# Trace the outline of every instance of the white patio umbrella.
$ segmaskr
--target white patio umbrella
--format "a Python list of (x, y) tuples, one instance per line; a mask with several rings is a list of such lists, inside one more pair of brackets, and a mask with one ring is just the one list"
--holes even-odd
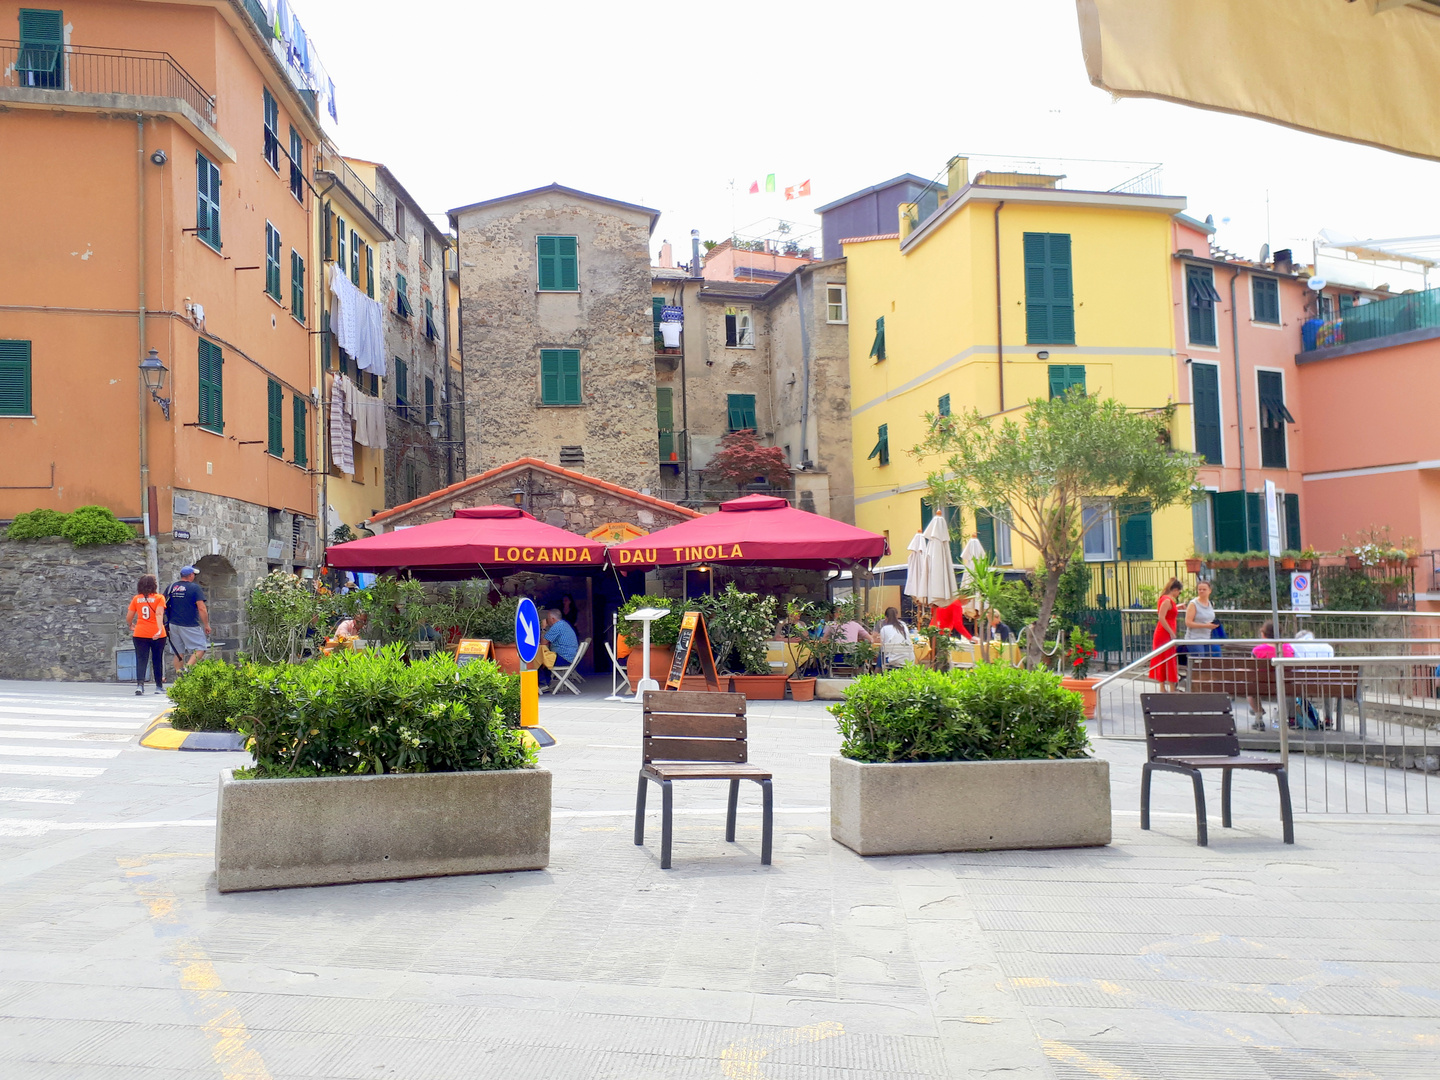
[(926, 559), (926, 543), (924, 534), (917, 532), (907, 546), (907, 574), (903, 590), (904, 594), (922, 601), (928, 594), (929, 565)]
[(962, 580), (962, 586), (968, 585), (969, 577), (973, 572), (975, 559), (986, 556), (985, 550), (978, 536), (973, 535), (966, 542), (961, 551), (961, 562), (964, 572)]
[(937, 513), (929, 522), (922, 534), (925, 547), (925, 561), (927, 565), (926, 596), (916, 598), (926, 603), (944, 605), (957, 595), (955, 575), (951, 558), (949, 529), (944, 514)]

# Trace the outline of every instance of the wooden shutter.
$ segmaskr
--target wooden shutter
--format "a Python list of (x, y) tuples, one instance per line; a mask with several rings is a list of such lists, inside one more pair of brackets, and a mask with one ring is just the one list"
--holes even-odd
[(351, 234), (350, 269), (350, 276), (353, 284), (358, 288), (360, 281), (360, 265), (361, 241), (357, 232), (352, 229)]
[(427, 425), (434, 419), (434, 409), (435, 401), (434, 382), (432, 378), (426, 376), (424, 383), (425, 421)]
[(1223, 447), (1220, 408), (1218, 369), (1216, 365), (1204, 363), (1191, 363), (1192, 385), (1192, 407), (1194, 427), (1195, 449), (1209, 464), (1216, 465), (1223, 464)]
[(63, 12), (58, 10), (19, 9), (19, 29), (21, 46), (16, 67), (18, 71), (33, 74), (33, 80), (22, 81), (21, 85), (59, 87), (59, 60), (63, 50)]
[(540, 236), (537, 239), (538, 285), (540, 290), (554, 290), (558, 288), (558, 268), (556, 256), (556, 237)]
[(283, 390), (279, 383), (273, 380), (268, 380), (268, 442), (267, 449), (270, 454), (279, 457), (283, 456), (283, 435), (282, 428)]
[(196, 222), (197, 236), (218, 251), (221, 247), (220, 214), (220, 179), (218, 167), (198, 151), (196, 155), (197, 179), (197, 203)]
[(958, 506), (950, 505), (945, 507), (945, 516), (951, 538), (949, 543), (951, 560), (952, 564), (960, 564), (965, 540), (963, 534), (961, 508)]
[(1262, 370), (1257, 372), (1257, 382), (1260, 428), (1261, 462), (1262, 468), (1287, 468), (1287, 454), (1285, 424), (1290, 415), (1284, 404), (1283, 376), (1279, 372)]
[(951, 415), (951, 399), (949, 393), (939, 396), (937, 407), (937, 412), (939, 416), (947, 416)]
[(876, 333), (869, 356), (883, 362), (886, 358), (885, 318), (882, 316), (876, 319)]
[(1209, 268), (1191, 265), (1187, 269), (1187, 295), (1189, 342), (1199, 345), (1212, 346), (1217, 345), (1217, 335), (1214, 302), (1211, 298), (1216, 295), (1213, 285), (1213, 275)]
[(1247, 492), (1246, 497), (1249, 530), (1245, 551), (1261, 551), (1267, 547), (1266, 534), (1266, 520), (1262, 494), (1255, 492)]
[(657, 408), (657, 422), (659, 449), (659, 461), (664, 462), (671, 460), (671, 456), (675, 451), (673, 396), (673, 387), (658, 387), (656, 392)]
[(220, 347), (202, 338), (199, 342), (198, 373), (199, 403), (198, 418), (200, 426), (217, 433), (223, 433), (223, 354)]
[(403, 359), (396, 357), (396, 394), (397, 404), (402, 405), (408, 403), (408, 366)]
[(877, 442), (868, 456), (867, 460), (878, 459), (878, 464), (882, 466), (888, 465), (889, 461), (888, 432), (888, 424), (880, 424), (877, 430)]
[(11, 416), (27, 416), (32, 414), (32, 346), (29, 340), (2, 340), (0, 344), (0, 415)]
[(337, 228), (336, 232), (337, 242), (336, 260), (342, 272), (346, 262), (346, 243), (347, 227), (344, 219), (337, 216), (336, 221)]
[(366, 289), (367, 297), (373, 299), (375, 294), (374, 277), (374, 262), (373, 249), (368, 243), (365, 245), (366, 261)]
[(294, 316), (303, 324), (306, 320), (305, 283), (305, 262), (298, 252), (292, 250), (291, 257), (292, 289), (291, 305)]
[(728, 312), (725, 316), (725, 343), (727, 347), (733, 347), (737, 345), (737, 315)]
[(1125, 518), (1121, 532), (1121, 547), (1120, 560), (1125, 561), (1148, 561), (1153, 559), (1153, 527), (1151, 511), (1131, 513)]
[(652, 324), (654, 339), (656, 345), (662, 345), (663, 341), (660, 328), (661, 318), (664, 305), (664, 298), (659, 296), (652, 296)]
[(995, 539), (995, 525), (993, 516), (987, 509), (978, 509), (975, 513), (976, 532), (986, 555), (993, 560), (996, 554)]
[(759, 431), (755, 413), (755, 394), (728, 394), (727, 399), (728, 424), (730, 432), (750, 429)]
[(570, 405), (578, 405), (582, 403), (581, 388), (580, 356), (578, 350), (561, 350), (561, 383), (562, 403)]
[(1062, 233), (1027, 233), (1023, 235), (1022, 243), (1025, 283), (1026, 327), (1027, 344), (1075, 344), (1073, 294), (1073, 278), (1070, 235)]
[(1050, 320), (1051, 342), (1058, 344), (1074, 344), (1075, 336), (1072, 263), (1071, 258), (1071, 238), (1069, 234), (1056, 233), (1048, 234), (1048, 288), (1050, 304)]
[(541, 350), (541, 396), (543, 404), (559, 404), (561, 397), (560, 359), (558, 350)]
[(1083, 393), (1086, 389), (1085, 370), (1085, 365), (1050, 365), (1048, 369), (1049, 386), (1051, 398), (1062, 396), (1073, 387), (1079, 387)]
[(1294, 493), (1285, 493), (1284, 498), (1285, 534), (1286, 549), (1298, 551), (1302, 549), (1301, 528), (1299, 508), (1299, 495)]
[(923, 532), (934, 515), (934, 510), (928, 500), (922, 498), (920, 505), (920, 523), (919, 530)]
[(1244, 526), (1243, 491), (1221, 491), (1212, 493), (1212, 500), (1214, 516), (1214, 546), (1216, 551), (1225, 553), (1242, 552), (1249, 548)]
[(574, 236), (556, 237), (556, 254), (558, 265), (558, 289), (568, 291), (578, 290), (578, 266), (577, 241)]
[(1255, 321), (1270, 324), (1276, 324), (1280, 322), (1279, 312), (1278, 283), (1277, 279), (1261, 276), (1252, 276), (1253, 317)]
[(307, 429), (307, 407), (305, 399), (297, 395), (292, 398), (293, 424), (293, 459), (295, 464), (302, 466), (307, 464), (307, 448), (308, 444)]

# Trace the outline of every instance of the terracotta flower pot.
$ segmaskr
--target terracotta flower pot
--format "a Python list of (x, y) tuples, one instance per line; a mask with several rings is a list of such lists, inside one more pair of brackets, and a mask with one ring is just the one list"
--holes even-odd
[(787, 676), (779, 673), (769, 675), (731, 675), (732, 692), (744, 694), (749, 700), (784, 700)]
[(517, 644), (496, 644), (492, 645), (494, 660), (502, 671), (508, 674), (519, 674), (521, 666)]
[(1346, 568), (1352, 570), (1358, 570), (1363, 569), (1363, 563), (1358, 555), (1346, 555)]
[(1245, 559), (1245, 567), (1248, 569), (1262, 569), (1268, 567), (1268, 559), (1252, 558)]
[(1198, 574), (1203, 567), (1204, 563), (1202, 559), (1198, 558), (1189, 558), (1185, 560), (1186, 569), (1188, 573), (1194, 574)]
[(1314, 561), (1313, 559), (1305, 558), (1296, 559), (1296, 568), (1297, 568), (1303, 571), (1309, 571), (1313, 569)]
[(815, 695), (816, 685), (816, 678), (789, 679), (789, 686), (791, 698), (796, 701), (812, 701)]
[(1084, 714), (1087, 719), (1093, 719), (1096, 711), (1097, 692), (1094, 688), (1099, 679), (1094, 677), (1078, 678), (1061, 677), (1062, 688), (1079, 693), (1082, 699)]
[[(674, 646), (669, 646), (650, 645), (650, 676), (663, 686), (673, 660)], [(643, 676), (643, 652), (639, 646), (633, 648), (626, 659), (626, 669), (631, 691), (634, 692)]]
[(1291, 570), (1295, 569), (1297, 560), (1293, 558), (1285, 557), (1279, 560), (1281, 569), (1287, 570)]
[(1236, 569), (1239, 564), (1239, 560), (1227, 559), (1222, 559), (1218, 560), (1211, 560), (1208, 565), (1213, 569)]
[(1405, 567), (1413, 569), (1418, 568), (1420, 561), (1419, 556), (1408, 556), (1405, 561)]

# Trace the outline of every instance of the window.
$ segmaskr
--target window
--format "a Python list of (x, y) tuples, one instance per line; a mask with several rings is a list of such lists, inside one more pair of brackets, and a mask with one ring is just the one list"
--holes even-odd
[(1285, 424), (1296, 422), (1285, 405), (1283, 373), (1276, 371), (1256, 370), (1260, 419), (1261, 464), (1263, 468), (1287, 468), (1287, 452)]
[(369, 388), (368, 392), (373, 397), (378, 397), (380, 384), (379, 375), (373, 372), (368, 375)]
[(727, 399), (727, 411), (728, 431), (754, 430), (758, 432), (755, 407), (755, 394), (728, 394)]
[(197, 217), (196, 221), (197, 237), (217, 251), (221, 250), (220, 177), (219, 167), (197, 151)]
[(21, 77), (20, 85), (35, 88), (58, 88), (63, 86), (63, 12), (58, 10), (23, 9), (19, 10), (19, 25), (20, 45), (15, 70)]
[(1113, 508), (1108, 500), (1087, 500), (1082, 506), (1083, 553), (1085, 561), (1112, 561), (1115, 557), (1115, 537)]
[(663, 463), (678, 460), (679, 456), (677, 450), (674, 426), (673, 387), (657, 387), (657, 422), (659, 449), (659, 461)]
[(336, 254), (336, 260), (343, 274), (346, 263), (346, 223), (344, 219), (337, 217), (336, 222), (337, 247)]
[(1283, 513), (1284, 521), (1284, 547), (1289, 550), (1302, 550), (1299, 508), (1299, 495), (1292, 493), (1285, 493), (1283, 497), (1284, 501)]
[(562, 349), (543, 349), (541, 353), (541, 402), (545, 405), (565, 405), (570, 406), (582, 404), (580, 365), (580, 355), (578, 350)]
[(278, 107), (275, 99), (268, 89), (263, 89), (264, 130), (263, 143), (265, 159), (272, 169), (279, 173)]
[(398, 239), (403, 242), (406, 229), (405, 212), (404, 204), (397, 198), (394, 205), (395, 229)]
[(665, 304), (662, 296), (652, 296), (652, 322), (653, 342), (657, 349), (663, 348), (664, 341), (660, 327)]
[(1193, 265), (1186, 265), (1189, 342), (1194, 345), (1215, 346), (1217, 342), (1215, 308), (1221, 299), (1213, 284), (1212, 268)]
[(951, 415), (951, 401), (949, 393), (939, 396), (937, 404), (937, 414), (942, 417)]
[(0, 340), (0, 416), (32, 416), (31, 342), (27, 340)]
[(752, 316), (749, 307), (727, 307), (725, 312), (726, 346), (738, 348), (753, 348), (755, 344)]
[(292, 249), (291, 254), (291, 305), (292, 315), (303, 324), (306, 320), (305, 289), (305, 265), (304, 260), (299, 253)]
[(1259, 493), (1235, 490), (1213, 492), (1211, 496), (1213, 509), (1214, 543), (1216, 551), (1239, 552), (1263, 549), (1264, 523), (1263, 499)]
[(421, 482), (419, 472), (415, 465), (407, 462), (405, 466), (405, 498), (407, 502), (414, 501), (420, 498), (422, 494)]
[(986, 554), (995, 565), (1012, 565), (1011, 536), (1011, 529), (1004, 513), (998, 514), (989, 509), (982, 508), (975, 511), (976, 532)]
[(408, 366), (403, 359), (395, 357), (395, 385), (397, 412), (399, 416), (403, 418), (408, 416)]
[(1251, 279), (1252, 299), (1252, 318), (1254, 322), (1276, 325), (1280, 324), (1280, 314), (1278, 280), (1271, 277), (1252, 275)]
[(1121, 561), (1148, 561), (1153, 559), (1153, 535), (1152, 514), (1150, 509), (1136, 509), (1122, 517), (1120, 526)]
[(290, 145), (290, 189), (292, 196), (303, 204), (304, 181), (303, 174), (304, 154), (302, 137), (292, 125), (289, 129)]
[[(945, 520), (951, 536), (950, 553), (952, 565), (958, 565), (961, 561), (964, 543), (960, 506), (945, 506)], [(926, 500), (922, 498), (921, 502), (920, 529), (923, 532), (935, 515), (933, 506)]]
[(1195, 450), (1209, 465), (1223, 465), (1223, 445), (1218, 366), (1213, 364), (1192, 362), (1191, 371)]
[(268, 220), (266, 224), (265, 292), (278, 302), (281, 297), (281, 235)]
[(537, 236), (538, 285), (539, 291), (578, 291), (578, 261), (576, 236)]
[(426, 377), (424, 381), (424, 418), (427, 425), (435, 421), (435, 385), (432, 378)]
[(267, 406), (268, 430), (267, 453), (277, 457), (283, 457), (283, 390), (280, 383), (272, 379), (268, 381), (268, 397)]
[(373, 299), (375, 294), (374, 277), (374, 261), (373, 248), (367, 243), (365, 247), (366, 285), (366, 292), (368, 297)]
[(877, 318), (875, 336), (869, 356), (878, 361), (884, 361), (886, 357), (885, 322), (885, 318), (882, 316)]
[(436, 340), (438, 336), (438, 332), (434, 320), (434, 310), (432, 301), (428, 298), (424, 301), (425, 309), (425, 313), (424, 326), (426, 338), (432, 342)]
[(422, 256), (424, 265), (428, 267), (432, 264), (432, 237), (428, 230), (422, 231)]
[(293, 463), (304, 468), (308, 463), (307, 452), (308, 439), (307, 434), (307, 403), (301, 396), (295, 395), (292, 399), (293, 421)]
[(202, 338), (199, 342), (198, 383), (199, 396), (198, 409), (198, 426), (222, 435), (224, 426), (223, 413), (223, 355), (220, 347)]
[(848, 322), (848, 314), (846, 288), (844, 284), (833, 284), (827, 284), (827, 322), (834, 324), (843, 324)]
[(360, 281), (360, 271), (361, 241), (357, 232), (352, 229), (350, 235), (351, 246), (350, 251), (350, 275), (352, 283), (358, 288)]
[(1082, 394), (1086, 392), (1085, 365), (1048, 365), (1049, 395), (1052, 399), (1063, 396), (1073, 387), (1078, 387)]
[(1075, 335), (1071, 235), (1060, 233), (1028, 233), (1023, 234), (1023, 249), (1025, 284), (1026, 332), (1028, 344), (1075, 344)]
[(1197, 554), (1208, 554), (1215, 551), (1212, 505), (1212, 492), (1203, 492), (1199, 499), (1192, 504), (1192, 531), (1194, 548)]
[(880, 424), (877, 430), (877, 442), (866, 460), (878, 459), (879, 466), (889, 465), (888, 424)]
[(412, 310), (408, 296), (408, 282), (404, 275), (396, 275), (396, 306), (395, 313), (401, 317), (407, 319), (412, 315)]

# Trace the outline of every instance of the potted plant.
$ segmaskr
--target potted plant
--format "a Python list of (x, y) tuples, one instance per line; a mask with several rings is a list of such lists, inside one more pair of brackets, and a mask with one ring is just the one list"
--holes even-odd
[(1186, 571), (1191, 574), (1199, 574), (1204, 567), (1204, 560), (1199, 554), (1191, 553), (1193, 554), (1185, 559)]
[(1081, 702), (1050, 672), (987, 664), (963, 671), (937, 672), (916, 665), (857, 679), (844, 700), (831, 707), (844, 741), (839, 755), (831, 759), (831, 837), (862, 855), (1106, 845), (1111, 841), (1111, 812), (1108, 763), (1088, 757)]
[(1268, 567), (1269, 555), (1265, 552), (1256, 551), (1246, 552), (1243, 558), (1244, 567), (1247, 569), (1263, 569)]
[(784, 700), (787, 678), (785, 674), (772, 674), (767, 655), (767, 642), (775, 625), (777, 603), (774, 597), (742, 592), (730, 581), (722, 591), (706, 599), (703, 606), (720, 670), (731, 674), (730, 689), (755, 700)]
[(1285, 550), (1281, 555), (1278, 560), (1279, 567), (1284, 570), (1295, 570), (1299, 557), (1299, 552), (1292, 550)]
[(519, 729), (519, 681), (485, 660), (458, 667), (446, 653), (407, 664), (404, 642), (377, 649), (339, 652), (299, 665), (245, 666), (250, 695), (234, 727), (249, 740), (255, 766), (221, 772), (215, 844), (217, 883), (221, 892), (542, 868), (548, 865), (551, 799), (550, 773), (535, 767), (535, 750)]
[(1318, 554), (1313, 547), (1306, 547), (1299, 552), (1296, 561), (1296, 568), (1303, 571), (1309, 571), (1313, 569), (1318, 558)]
[(630, 620), (626, 617), (639, 609), (650, 607), (668, 609), (669, 614), (653, 621), (650, 626), (650, 670), (652, 678), (663, 684), (673, 660), (674, 647), (678, 639), (681, 621), (686, 604), (683, 600), (656, 595), (643, 595), (631, 596), (620, 608), (618, 621), (621, 635), (631, 649), (626, 659), (626, 671), (632, 693), (643, 676), (644, 663), (643, 644), (643, 623)]
[(1065, 669), (1068, 674), (1061, 679), (1061, 685), (1066, 689), (1080, 694), (1084, 714), (1087, 719), (1095, 717), (1096, 693), (1094, 686), (1099, 680), (1088, 676), (1090, 665), (1096, 656), (1095, 639), (1091, 634), (1078, 626), (1071, 631), (1065, 653)]
[(508, 674), (517, 674), (522, 667), (515, 635), (515, 619), (520, 599), (513, 597), (503, 597), (496, 604), (485, 601), (474, 610), (469, 628), (473, 637), (491, 640), (494, 659), (502, 671)]
[(826, 607), (811, 601), (793, 601), (788, 610), (795, 617), (791, 625), (794, 636), (787, 638), (787, 644), (794, 666), (794, 672), (789, 676), (788, 687), (792, 699), (798, 701), (811, 701), (815, 698), (817, 678), (829, 678), (831, 666), (838, 651), (837, 643), (825, 637), (828, 626)]
[(1232, 570), (1238, 568), (1241, 558), (1239, 554), (1228, 552), (1217, 552), (1208, 556), (1206, 560), (1207, 566), (1212, 569), (1221, 569)]

